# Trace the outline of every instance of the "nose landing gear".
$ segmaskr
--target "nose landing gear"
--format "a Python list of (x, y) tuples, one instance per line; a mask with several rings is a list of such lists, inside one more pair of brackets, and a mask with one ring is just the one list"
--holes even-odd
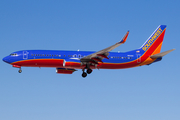
[(21, 67), (18, 71), (20, 73), (22, 73)]
[(19, 68), (18, 72), (21, 73), (22, 73), (21, 66), (17, 65), (13, 65), (13, 67), (18, 68)]

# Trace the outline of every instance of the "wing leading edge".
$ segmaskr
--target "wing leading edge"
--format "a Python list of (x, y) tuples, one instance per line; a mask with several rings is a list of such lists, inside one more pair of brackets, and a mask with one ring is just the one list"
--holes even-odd
[(105, 59), (110, 59), (107, 57), (109, 54), (109, 52), (121, 45), (126, 42), (129, 32), (128, 30), (127, 32), (121, 40), (117, 43), (111, 46), (99, 51), (89, 55), (80, 59), (80, 60), (83, 64), (85, 61), (85, 64), (88, 62), (96, 64), (98, 64), (98, 62), (102, 62), (102, 59), (107, 58)]

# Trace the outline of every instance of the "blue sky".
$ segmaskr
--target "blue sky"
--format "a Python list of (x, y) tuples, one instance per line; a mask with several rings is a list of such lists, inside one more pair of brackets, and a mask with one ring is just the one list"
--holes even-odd
[(107, 47), (119, 41), (128, 30), (131, 31), (125, 44), (112, 51), (127, 51), (135, 49), (141, 46), (151, 34), (156, 29), (158, 25), (163, 24), (167, 25), (167, 28), (162, 48), (162, 52), (176, 47), (176, 50), (164, 57), (162, 61), (148, 66), (144, 66), (136, 68), (116, 70), (94, 70), (92, 74), (83, 79), (81, 76), (82, 72), (80, 69), (71, 75), (66, 75), (56, 74), (55, 68), (22, 68), (23, 72), (19, 74), (17, 69), (1, 61), (0, 64), (1, 68), (0, 77), (0, 119), (5, 120), (41, 120), (39, 119), (47, 120), (51, 119), (56, 120), (90, 120), (95, 119), (112, 120), (157, 120), (161, 119), (166, 120), (180, 120), (180, 103), (179, 58), (180, 53), (179, 48), (180, 9), (179, 7), (180, 1), (176, 0), (167, 1), (161, 0), (154, 0), (148, 1), (140, 0), (136, 1), (132, 0), (127, 1), (111, 0), (90, 0), (65, 1), (51, 0), (33, 0), (29, 1), (17, 0), (0, 0), (0, 48), (1, 52), (0, 57), (1, 59), (12, 52), (20, 50), (33, 49), (62, 50), (74, 50), (97, 51)]

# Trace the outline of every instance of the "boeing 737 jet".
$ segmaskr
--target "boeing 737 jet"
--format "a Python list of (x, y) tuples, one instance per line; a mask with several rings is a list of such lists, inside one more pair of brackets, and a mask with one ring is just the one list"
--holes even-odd
[(54, 67), (56, 68), (56, 72), (62, 74), (71, 74), (78, 69), (82, 69), (82, 77), (86, 77), (88, 73), (89, 74), (92, 73), (92, 69), (120, 69), (136, 67), (145, 65), (149, 65), (153, 63), (161, 60), (163, 56), (169, 53), (174, 50), (175, 49), (173, 49), (163, 52), (160, 53), (163, 40), (166, 29), (166, 25), (160, 25), (140, 48), (131, 51), (125, 52), (109, 52), (111, 51), (117, 47), (125, 43), (129, 33), (129, 31), (128, 30), (124, 37), (120, 41), (113, 45), (102, 50), (96, 52), (90, 51), (74, 51), (52, 50), (25, 50), (14, 52), (7, 56), (3, 58), (3, 61), (13, 66), (14, 67), (19, 68), (19, 73), (23, 72), (22, 71), (21, 67)]

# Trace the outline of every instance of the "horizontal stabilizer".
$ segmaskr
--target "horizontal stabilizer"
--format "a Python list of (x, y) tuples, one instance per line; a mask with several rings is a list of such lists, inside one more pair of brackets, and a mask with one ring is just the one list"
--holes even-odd
[(150, 56), (150, 58), (158, 58), (162, 57), (171, 52), (175, 50), (176, 49), (173, 49), (160, 53)]

